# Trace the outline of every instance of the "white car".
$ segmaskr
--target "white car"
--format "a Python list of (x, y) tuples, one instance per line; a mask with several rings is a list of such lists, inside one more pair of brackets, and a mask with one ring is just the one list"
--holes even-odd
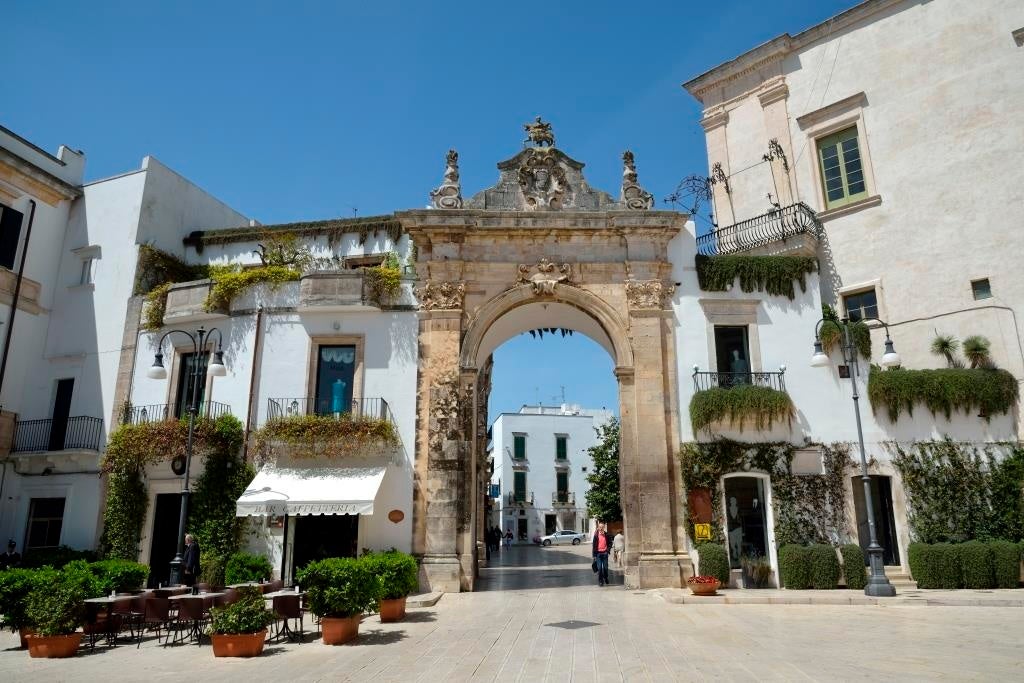
[(541, 546), (549, 546), (555, 544), (567, 544), (578, 545), (586, 540), (586, 534), (568, 530), (561, 530), (549, 535), (541, 537), (539, 541)]

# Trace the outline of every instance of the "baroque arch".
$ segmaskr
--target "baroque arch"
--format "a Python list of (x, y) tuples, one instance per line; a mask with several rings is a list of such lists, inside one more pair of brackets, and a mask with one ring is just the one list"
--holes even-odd
[(419, 326), (419, 363), (413, 548), (422, 558), (422, 584), (434, 591), (472, 590), (482, 558), (482, 533), (487, 491), (487, 404), (494, 347), (528, 326), (531, 316), (542, 315), (549, 326), (577, 328), (603, 345), (615, 360), (621, 427), (620, 475), (626, 544), (626, 584), (644, 587), (681, 586), (693, 568), (686, 552), (681, 480), (677, 456), (679, 434), (668, 243), (685, 224), (685, 214), (652, 210), (653, 200), (640, 201), (633, 155), (627, 154), (620, 200), (588, 186), (582, 175), (583, 165), (553, 146), (553, 134), (534, 141), (532, 133), (525, 149), (498, 165), (499, 182), (463, 202), (454, 150), (446, 158), (442, 196), (435, 192), (432, 209), (400, 212), (397, 216), (417, 247)]

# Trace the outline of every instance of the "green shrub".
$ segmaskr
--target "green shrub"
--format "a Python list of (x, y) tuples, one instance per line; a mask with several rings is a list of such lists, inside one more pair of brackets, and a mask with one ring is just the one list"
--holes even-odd
[(865, 555), (862, 548), (857, 544), (851, 543), (840, 546), (840, 551), (842, 556), (843, 570), (847, 588), (853, 590), (862, 590), (865, 588), (867, 579), (865, 561)]
[(311, 611), (320, 617), (348, 617), (376, 609), (378, 585), (366, 564), (352, 558), (328, 558), (323, 560), (312, 562), (297, 573), (296, 581), (305, 588)]
[(976, 540), (960, 544), (956, 547), (960, 561), (963, 586), (970, 589), (989, 589), (994, 587), (993, 558), (991, 548), (986, 544)]
[(884, 371), (873, 365), (869, 373), (867, 394), (874, 412), (884, 408), (890, 420), (895, 423), (903, 411), (912, 416), (915, 406), (924, 405), (934, 416), (941, 413), (949, 420), (955, 411), (974, 415), (980, 413), (987, 421), (991, 416), (1007, 413), (1018, 400), (1019, 389), (1016, 378), (1007, 370), (983, 369), (931, 369), (913, 370), (897, 368)]
[(824, 544), (812, 544), (807, 549), (808, 560), (810, 565), (810, 576), (811, 584), (814, 589), (833, 589), (837, 587), (841, 568), (835, 550), (832, 546)]
[(262, 593), (258, 587), (239, 588), (240, 599), (236, 602), (223, 608), (213, 608), (210, 612), (210, 623), (207, 629), (207, 634), (225, 634), (232, 635), (257, 633), (264, 630), (267, 626), (275, 620), (274, 612), (267, 610)]
[(243, 552), (239, 552), (230, 556), (224, 570), (224, 579), (226, 585), (269, 579), (272, 575), (273, 569), (268, 559), (262, 556)]
[(25, 552), (21, 567), (26, 568), (34, 568), (49, 566), (58, 569), (75, 560), (83, 560), (90, 562), (96, 559), (96, 554), (89, 550), (77, 550), (65, 545), (56, 548), (36, 549)]
[(919, 588), (926, 589), (935, 587), (937, 583), (937, 578), (932, 575), (931, 570), (932, 568), (930, 555), (931, 545), (919, 542), (912, 542), (908, 548), (908, 561), (913, 579)]
[(727, 291), (738, 277), (741, 290), (747, 293), (757, 290), (776, 296), (785, 296), (791, 300), (795, 297), (794, 282), (798, 283), (802, 291), (806, 291), (806, 276), (817, 270), (817, 260), (813, 257), (779, 255), (773, 256), (723, 255), (715, 256), (697, 255), (695, 261), (699, 286), (704, 291)]
[(419, 568), (415, 558), (408, 554), (394, 550), (386, 552), (374, 552), (363, 555), (360, 560), (376, 578), (378, 585), (378, 600), (399, 599), (415, 592), (418, 588), (418, 572)]
[(988, 543), (992, 553), (993, 567), (993, 575), (995, 587), (1007, 589), (1017, 588), (1019, 584), (1020, 574), (1021, 548), (1016, 544), (1002, 539)]
[(67, 564), (63, 570), (55, 573), (52, 579), (45, 582), (38, 581), (26, 600), (26, 613), (29, 621), (41, 636), (65, 635), (72, 633), (84, 622), (84, 600), (91, 597), (97, 597), (97, 581), (84, 561), (77, 561)]
[(21, 628), (33, 625), (27, 614), (27, 596), (39, 585), (51, 585), (56, 579), (59, 572), (48, 566), (40, 569), (16, 568), (0, 571), (0, 613), (2, 617), (1, 627), (16, 631)]
[(714, 576), (725, 586), (729, 586), (730, 568), (727, 554), (724, 546), (716, 543), (703, 543), (696, 547), (699, 557), (698, 574), (706, 576)]
[(938, 543), (932, 545), (927, 555), (931, 565), (930, 572), (936, 583), (932, 588), (951, 589), (958, 589), (963, 587), (963, 582), (960, 555), (957, 546), (949, 543)]
[(778, 557), (781, 581), (784, 587), (788, 589), (800, 590), (811, 588), (812, 584), (811, 560), (808, 547), (791, 544), (782, 546), (779, 550)]
[(717, 422), (726, 422), (731, 427), (735, 427), (742, 431), (747, 422), (751, 423), (758, 429), (770, 428), (775, 422), (791, 422), (794, 412), (794, 406), (788, 393), (768, 387), (752, 385), (740, 385), (727, 388), (717, 387), (696, 392), (691, 399), (689, 410), (693, 429), (696, 432)]
[(91, 563), (88, 567), (97, 580), (99, 589), (102, 595), (108, 594), (112, 591), (119, 592), (126, 592), (140, 588), (144, 585), (151, 569), (146, 565), (127, 560), (109, 559)]

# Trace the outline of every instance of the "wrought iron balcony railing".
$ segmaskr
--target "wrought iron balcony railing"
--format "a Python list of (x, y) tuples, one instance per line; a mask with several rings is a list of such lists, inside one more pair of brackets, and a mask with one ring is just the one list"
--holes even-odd
[(508, 506), (513, 506), (534, 505), (534, 493), (530, 491), (527, 495), (524, 491), (518, 493), (513, 491), (506, 494), (506, 498)]
[(564, 491), (552, 491), (552, 505), (568, 505), (575, 506), (575, 496), (574, 492)]
[[(179, 418), (176, 414), (178, 406), (174, 404), (153, 404), (137, 406), (126, 406), (121, 415), (122, 424), (143, 424), (160, 422)], [(216, 419), (231, 412), (230, 406), (224, 403), (208, 401), (200, 405), (197, 415), (205, 418)], [(182, 412), (180, 418), (187, 418), (187, 412)]]
[(303, 397), (298, 398), (270, 398), (268, 404), (268, 419), (276, 419), (304, 415), (315, 415), (334, 416), (339, 418), (384, 420), (394, 423), (394, 417), (386, 400), (382, 398), (354, 398), (349, 402)]
[(41, 452), (77, 449), (99, 451), (103, 429), (103, 419), (84, 416), (76, 416), (61, 420), (45, 419), (17, 421), (15, 431), (12, 452)]
[(758, 248), (802, 234), (811, 234), (816, 240), (822, 230), (822, 226), (815, 213), (810, 207), (802, 202), (798, 202), (741, 222), (715, 230), (697, 237), (697, 250), (699, 254), (707, 256), (733, 254)]
[(751, 385), (771, 388), (780, 391), (785, 391), (784, 370), (776, 372), (707, 372), (694, 371), (693, 376), (695, 392), (715, 388), (721, 388), (725, 389)]

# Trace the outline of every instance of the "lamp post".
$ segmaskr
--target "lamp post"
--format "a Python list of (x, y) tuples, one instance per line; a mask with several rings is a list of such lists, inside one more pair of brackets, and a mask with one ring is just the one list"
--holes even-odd
[[(829, 364), (829, 357), (823, 350), (820, 335), (821, 326), (827, 322), (832, 322), (839, 326), (841, 333), (840, 346), (844, 361), (849, 366), (860, 455), (861, 472), (869, 532), (869, 546), (867, 550), (871, 572), (865, 588), (865, 594), (874, 597), (893, 597), (897, 593), (885, 574), (882, 549), (877, 540), (875, 517), (862, 428), (857, 380), (858, 374), (858, 354), (850, 329), (851, 321), (846, 318), (831, 320), (824, 318), (817, 323), (815, 331), (814, 354), (811, 360), (812, 367), (823, 367)], [(898, 366), (901, 361), (899, 355), (895, 352), (887, 324), (876, 318), (870, 318), (883, 326), (886, 332), (885, 351), (881, 360), (882, 366), (887, 368)]]
[(158, 342), (153, 364), (147, 371), (147, 376), (152, 379), (167, 379), (167, 372), (163, 364), (162, 346), (165, 339), (172, 334), (183, 334), (193, 343), (195, 361), (192, 369), (193, 383), (192, 392), (188, 402), (188, 431), (186, 447), (186, 456), (177, 541), (177, 552), (170, 564), (169, 584), (174, 585), (181, 584), (186, 519), (190, 494), (189, 481), (191, 459), (193, 450), (194, 428), (199, 406), (199, 387), (202, 381), (201, 362), (201, 354), (205, 351), (207, 339), (216, 332), (218, 338), (213, 360), (208, 366), (207, 373), (211, 376), (226, 376), (226, 369), (223, 362), (222, 333), (216, 328), (207, 331), (201, 326), (194, 334), (180, 330), (171, 330), (165, 333)]

